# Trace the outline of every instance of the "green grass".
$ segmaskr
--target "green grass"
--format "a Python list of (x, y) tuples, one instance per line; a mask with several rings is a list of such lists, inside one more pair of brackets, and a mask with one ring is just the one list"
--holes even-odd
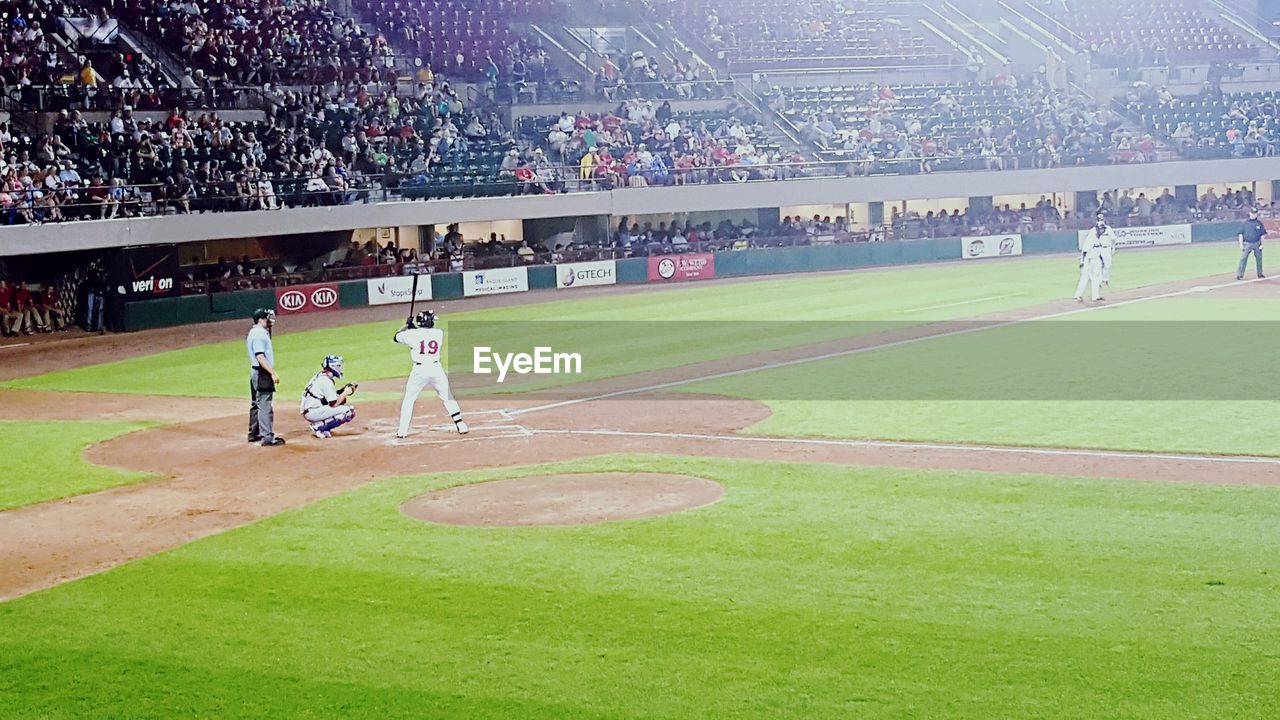
[(85, 448), (113, 437), (146, 427), (147, 423), (74, 421), (38, 422), (0, 420), (0, 455), (3, 459), (4, 471), (0, 478), (0, 511), (36, 503), (99, 490), (147, 479), (151, 475), (123, 471), (89, 464), (81, 457)]
[(684, 472), (725, 482), (729, 494), (714, 506), (656, 519), (570, 528), (482, 529), (421, 524), (398, 513), (400, 501), (431, 488), (534, 471), (494, 471), (387, 481), (77, 582), (1, 604), (0, 705), (2, 718), (301, 717), (386, 718), (1008, 718), (1272, 718), (1280, 714), (1280, 668), (1273, 637), (1280, 608), (1280, 494), (1276, 490), (657, 457), (609, 457), (567, 464), (554, 469)]
[[(583, 378), (561, 376), (520, 386), (529, 389), (650, 370), (840, 338), (902, 324), (961, 318), (1037, 304), (1069, 295), (1077, 272), (1072, 258), (1049, 257), (1003, 262), (954, 264), (764, 279), (725, 286), (690, 285), (676, 288), (637, 288), (636, 293), (592, 298), (567, 299), (455, 314), (441, 303), (446, 328), (455, 322), (460, 332), (445, 343), (461, 350), (449, 369), (455, 373), (471, 369), (469, 344), (477, 343), (529, 350), (537, 344), (584, 355)], [(242, 339), (18, 380), (7, 385), (34, 389), (90, 391), (220, 397), (241, 397), (247, 379)], [(326, 353), (343, 354), (351, 378), (364, 380), (403, 376), (407, 371), (406, 352), (390, 341), (396, 323), (373, 323), (297, 333), (290, 332), (287, 316), (277, 325), (276, 350), (286, 393), (298, 391)], [(1225, 245), (1208, 245), (1168, 250), (1125, 253), (1114, 278), (1116, 289), (1195, 278), (1221, 259)], [(729, 321), (776, 321), (768, 332), (752, 333)]]
[(1276, 413), (1275, 379), (1280, 373), (1280, 300), (1213, 299), (1211, 295), (1177, 297), (1091, 312), (1069, 318), (980, 331), (805, 364), (801, 368), (782, 368), (684, 386), (681, 390), (758, 399), (768, 404), (774, 414), (749, 430), (761, 434), (844, 437), (1181, 452), (1280, 455), (1280, 413)]

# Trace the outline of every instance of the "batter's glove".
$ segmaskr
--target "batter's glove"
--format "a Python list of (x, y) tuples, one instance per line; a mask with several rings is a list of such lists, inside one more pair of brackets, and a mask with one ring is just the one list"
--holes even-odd
[(347, 393), (353, 395), (356, 391), (358, 387), (358, 383), (349, 383), (343, 385), (339, 390), (340, 393)]

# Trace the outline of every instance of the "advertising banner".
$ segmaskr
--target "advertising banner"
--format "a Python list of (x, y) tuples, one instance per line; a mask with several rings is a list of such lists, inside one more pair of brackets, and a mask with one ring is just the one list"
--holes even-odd
[(368, 304), (373, 305), (381, 305), (407, 303), (414, 299), (420, 301), (432, 299), (432, 280), (430, 274), (418, 276), (418, 284), (416, 292), (416, 298), (412, 297), (414, 292), (413, 283), (413, 276), (396, 276), (372, 279), (367, 279)]
[(561, 289), (616, 284), (616, 262), (612, 260), (559, 264), (555, 266), (556, 278), (556, 288)]
[(125, 300), (138, 300), (169, 296), (176, 293), (179, 270), (178, 250), (175, 244), (120, 248), (115, 254), (112, 264), (112, 285), (124, 288)]
[[(1191, 226), (1187, 224), (1178, 225), (1120, 228), (1110, 228), (1117, 238), (1116, 243), (1116, 249), (1127, 248), (1187, 244), (1191, 244)], [(1090, 234), (1095, 231), (1090, 229), (1078, 231), (1078, 241), (1082, 249)]]
[(1018, 234), (1001, 235), (962, 237), (962, 258), (967, 259), (973, 259), (1020, 256), (1023, 252), (1022, 236)]
[(276, 312), (281, 315), (334, 310), (339, 308), (337, 284), (332, 283), (299, 285), (276, 288)]
[(528, 291), (527, 267), (511, 267), (469, 271), (463, 272), (464, 295), (468, 297)]
[(714, 255), (709, 253), (690, 253), (686, 254), (653, 257), (649, 257), (648, 268), (648, 281), (681, 281), (707, 279), (715, 277)]

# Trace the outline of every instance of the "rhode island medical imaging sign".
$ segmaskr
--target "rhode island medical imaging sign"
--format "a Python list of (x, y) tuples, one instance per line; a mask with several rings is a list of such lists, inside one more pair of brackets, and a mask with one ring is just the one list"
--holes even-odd
[(464, 295), (468, 297), (528, 291), (527, 267), (513, 267), (468, 271), (463, 273), (463, 285)]

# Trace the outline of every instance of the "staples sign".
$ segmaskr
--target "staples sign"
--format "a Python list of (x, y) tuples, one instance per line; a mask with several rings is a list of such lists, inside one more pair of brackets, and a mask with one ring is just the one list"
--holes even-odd
[(276, 307), (278, 314), (290, 314), (334, 310), (339, 308), (339, 298), (337, 285), (332, 283), (295, 286), (277, 288)]

